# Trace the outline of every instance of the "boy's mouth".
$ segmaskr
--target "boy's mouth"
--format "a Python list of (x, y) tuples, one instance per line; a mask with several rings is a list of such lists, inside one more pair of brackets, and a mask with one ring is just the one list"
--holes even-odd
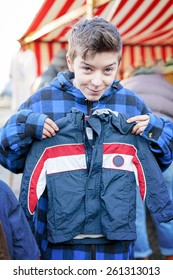
[(94, 94), (98, 94), (102, 92), (103, 90), (104, 89), (99, 89), (95, 90), (95, 89), (88, 88), (89, 91)]

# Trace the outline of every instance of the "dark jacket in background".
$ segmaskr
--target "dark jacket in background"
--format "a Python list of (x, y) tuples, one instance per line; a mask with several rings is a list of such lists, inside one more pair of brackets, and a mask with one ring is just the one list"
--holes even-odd
[[(14, 260), (34, 260), (39, 259), (40, 253), (34, 237), (29, 226), (28, 222), (18, 201), (14, 194), (7, 184), (0, 180), (0, 218), (3, 228), (5, 235), (7, 241), (10, 258)], [(7, 253), (5, 257), (7, 259)]]

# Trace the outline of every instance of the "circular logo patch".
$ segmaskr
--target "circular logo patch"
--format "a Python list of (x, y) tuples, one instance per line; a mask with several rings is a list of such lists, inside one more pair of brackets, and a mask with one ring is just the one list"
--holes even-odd
[(121, 167), (124, 163), (124, 158), (122, 156), (118, 155), (116, 155), (113, 159), (113, 164), (118, 167)]

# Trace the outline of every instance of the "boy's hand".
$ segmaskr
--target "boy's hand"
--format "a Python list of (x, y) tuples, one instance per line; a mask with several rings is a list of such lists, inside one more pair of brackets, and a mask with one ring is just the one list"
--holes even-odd
[(55, 136), (56, 133), (59, 129), (55, 123), (56, 122), (53, 122), (50, 118), (46, 118), (45, 121), (43, 130), (42, 139), (49, 138), (53, 136)]
[(149, 115), (141, 115), (133, 117), (132, 117), (127, 120), (127, 124), (128, 123), (136, 122), (136, 126), (135, 124), (131, 132), (132, 134), (141, 135), (144, 130), (147, 126), (149, 121), (149, 117), (150, 119)]

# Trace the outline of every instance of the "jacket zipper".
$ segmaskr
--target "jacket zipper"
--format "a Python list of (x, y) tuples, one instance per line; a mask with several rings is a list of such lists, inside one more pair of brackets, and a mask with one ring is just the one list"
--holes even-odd
[(87, 104), (88, 116), (91, 116), (92, 115), (92, 111), (93, 103), (92, 101), (87, 100)]

